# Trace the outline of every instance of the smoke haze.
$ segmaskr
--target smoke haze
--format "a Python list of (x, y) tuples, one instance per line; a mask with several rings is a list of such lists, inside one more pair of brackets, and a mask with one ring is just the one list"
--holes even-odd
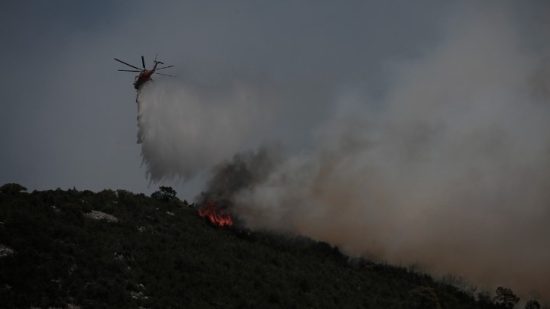
[[(389, 82), (382, 96), (368, 95), (361, 89), (341, 91), (339, 96), (319, 98), (314, 94), (297, 98), (292, 86), (247, 79), (206, 85), (191, 81), (149, 85), (143, 89), (139, 102), (139, 128), (142, 139), (142, 153), (148, 174), (153, 181), (176, 177), (187, 179), (212, 168), (241, 152), (252, 151), (266, 144), (279, 143), (285, 156), (253, 184), (240, 188), (234, 195), (234, 212), (248, 227), (295, 233), (337, 245), (350, 255), (359, 255), (404, 265), (416, 264), (435, 274), (456, 274), (484, 287), (507, 286), (523, 294), (540, 293), (545, 299), (550, 299), (550, 190), (550, 115), (548, 63), (543, 56), (547, 46), (535, 43), (546, 33), (527, 37), (508, 10), (491, 7), (465, 8), (447, 23), (439, 44), (418, 57), (395, 62), (388, 68)], [(291, 114), (305, 107), (310, 111), (307, 127)]]

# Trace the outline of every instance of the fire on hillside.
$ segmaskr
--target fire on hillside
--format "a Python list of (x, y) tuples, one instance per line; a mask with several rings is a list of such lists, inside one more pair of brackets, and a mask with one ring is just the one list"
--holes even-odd
[(212, 201), (207, 201), (199, 207), (198, 212), (199, 216), (207, 219), (211, 223), (216, 226), (222, 228), (233, 227), (233, 219), (231, 215), (224, 209), (218, 206), (218, 204)]

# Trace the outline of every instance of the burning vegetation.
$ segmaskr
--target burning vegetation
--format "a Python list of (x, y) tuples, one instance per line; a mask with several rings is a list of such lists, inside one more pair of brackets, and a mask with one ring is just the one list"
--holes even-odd
[(261, 149), (256, 152), (244, 153), (235, 155), (232, 160), (223, 163), (219, 165), (214, 169), (212, 177), (207, 186), (207, 190), (200, 195), (197, 200), (198, 210), (198, 215), (209, 220), (214, 225), (220, 227), (230, 227), (236, 225), (235, 219), (231, 210), (234, 204), (235, 195), (242, 190), (248, 188), (260, 180), (264, 178), (271, 169), (275, 161), (272, 154), (269, 154), (268, 149)]
[(212, 201), (208, 201), (198, 208), (198, 216), (205, 218), (214, 225), (222, 228), (229, 227), (233, 226), (233, 219), (227, 209), (224, 209), (218, 206), (218, 204)]

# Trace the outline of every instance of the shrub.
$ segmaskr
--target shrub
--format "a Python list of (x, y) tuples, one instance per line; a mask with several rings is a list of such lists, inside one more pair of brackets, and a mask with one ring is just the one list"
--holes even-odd
[(151, 197), (157, 200), (165, 201), (169, 201), (176, 200), (176, 192), (173, 188), (164, 186), (159, 186), (159, 191), (155, 191), (155, 192), (151, 194)]
[(541, 307), (540, 303), (538, 301), (534, 300), (529, 300), (525, 305), (524, 309), (540, 309)]
[(433, 288), (429, 287), (421, 286), (410, 291), (407, 303), (407, 307), (411, 308), (434, 309), (440, 309), (441, 307), (438, 297)]
[(513, 293), (511, 289), (502, 287), (498, 287), (496, 290), (496, 295), (494, 299), (495, 304), (499, 305), (505, 308), (513, 308), (519, 301), (519, 297), (518, 297)]
[(23, 186), (16, 183), (8, 183), (0, 187), (0, 191), (1, 193), (10, 194), (15, 194), (23, 192), (24, 192), (28, 189)]

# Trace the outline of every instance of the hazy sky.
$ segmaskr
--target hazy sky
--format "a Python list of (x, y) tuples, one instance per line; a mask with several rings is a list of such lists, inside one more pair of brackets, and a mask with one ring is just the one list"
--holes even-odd
[(123, 188), (139, 192), (150, 192), (155, 186), (149, 187), (141, 162), (140, 147), (136, 143), (136, 108), (132, 74), (115, 71), (122, 66), (111, 59), (117, 57), (138, 64), (140, 54), (150, 61), (157, 52), (164, 62), (178, 66), (176, 72), (181, 79), (191, 78), (211, 83), (222, 82), (236, 76), (260, 76), (266, 80), (301, 88), (306, 96), (314, 94), (325, 99), (316, 110), (298, 105), (294, 117), (308, 119), (308, 113), (323, 113), (323, 108), (341, 88), (362, 86), (374, 94), (384, 88), (384, 76), (394, 61), (402, 61), (430, 48), (440, 33), (438, 26), (459, 4), (446, 1), (201, 1), (4, 1), (0, 13), (0, 56), (3, 72), (0, 76), (0, 183), (18, 182), (32, 189), (67, 188), (75, 186), (79, 189)]

